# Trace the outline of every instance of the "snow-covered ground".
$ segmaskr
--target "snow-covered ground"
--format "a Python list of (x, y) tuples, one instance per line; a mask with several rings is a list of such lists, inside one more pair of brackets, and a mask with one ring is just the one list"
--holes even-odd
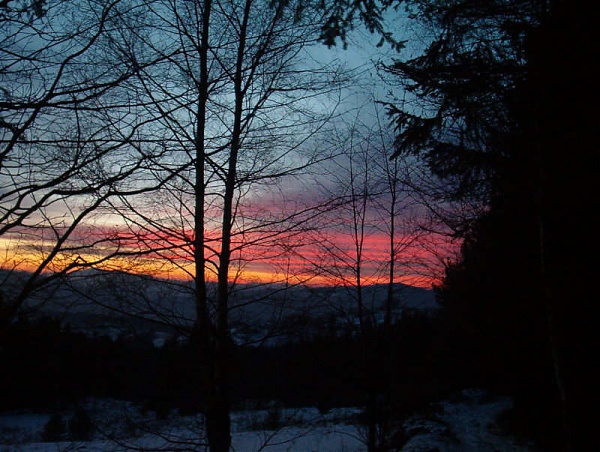
[(488, 397), (485, 392), (478, 390), (464, 390), (458, 400), (444, 401), (439, 404), (435, 413), (426, 417), (416, 415), (405, 422), (404, 427), (405, 432), (410, 439), (405, 444), (401, 451), (435, 451), (455, 452), (478, 451), (484, 452), (509, 451), (529, 451), (534, 449), (533, 445), (502, 434), (495, 423), (498, 416), (512, 407), (512, 400), (507, 397)]
[[(50, 414), (14, 413), (0, 415), (0, 452), (113, 451), (121, 451), (133, 448), (140, 450), (203, 450), (202, 425), (201, 416), (180, 416), (172, 414), (165, 420), (157, 420), (153, 413), (144, 413), (128, 404), (112, 401), (93, 400), (85, 407), (99, 429), (89, 441), (42, 442), (42, 433)], [(335, 409), (323, 416), (315, 408), (281, 409), (275, 406), (264, 410), (249, 410), (232, 413), (232, 446), (234, 451), (251, 452), (264, 450), (269, 452), (308, 451), (352, 452), (364, 450), (364, 429), (355, 424), (360, 409)], [(501, 434), (495, 425), (495, 419), (512, 405), (509, 398), (487, 397), (482, 391), (464, 391), (459, 398), (442, 402), (432, 409), (427, 416), (416, 415), (406, 421), (403, 427), (405, 442), (399, 451), (431, 451), (435, 450), (451, 452), (466, 451), (533, 451), (533, 446)]]
[[(51, 414), (13, 413), (0, 415), (0, 452), (47, 452), (84, 450), (89, 451), (121, 451), (130, 449), (145, 450), (204, 450), (205, 440), (201, 434), (202, 430), (202, 416), (180, 416), (172, 414), (165, 420), (157, 420), (153, 412), (144, 413), (129, 404), (107, 400), (101, 401), (96, 400), (87, 404), (86, 408), (98, 429), (91, 441), (42, 442), (42, 433)], [(247, 452), (264, 450), (273, 452), (294, 451), (360, 451), (364, 448), (357, 428), (352, 423), (361, 410), (350, 408), (332, 410), (325, 415), (320, 414), (316, 408), (282, 409), (276, 406), (267, 409), (241, 411), (232, 413), (232, 448), (237, 451)]]
[[(355, 437), (356, 429), (350, 426), (339, 426), (332, 428), (318, 428), (310, 429), (291, 427), (278, 432), (241, 432), (233, 435), (232, 447), (234, 451), (247, 452), (264, 450), (271, 452), (315, 451), (337, 451), (344, 452), (363, 451), (364, 447), (359, 439)], [(173, 436), (169, 439), (149, 434), (139, 438), (116, 442), (111, 440), (96, 440), (85, 442), (33, 443), (4, 446), (0, 446), (0, 451), (5, 452), (61, 452), (85, 450), (87, 452), (113, 452), (129, 450), (143, 450), (150, 451), (154, 450), (175, 451), (179, 450), (200, 451), (204, 450), (202, 441), (178, 436)]]

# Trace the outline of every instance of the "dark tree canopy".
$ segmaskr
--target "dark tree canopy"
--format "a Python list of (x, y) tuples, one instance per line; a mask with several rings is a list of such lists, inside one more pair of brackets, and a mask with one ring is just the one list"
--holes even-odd
[(396, 129), (396, 155), (407, 154), (423, 157), (433, 175), (445, 181), (447, 190), (442, 201), (476, 201), (485, 206), (485, 214), (456, 231), (464, 240), (461, 258), (447, 267), (445, 280), (439, 291), (456, 331), (488, 382), (500, 379), (515, 393), (522, 414), (539, 420), (539, 436), (555, 449), (570, 445), (581, 451), (591, 441), (589, 393), (592, 389), (590, 374), (592, 323), (590, 312), (594, 290), (592, 270), (587, 263), (595, 259), (589, 239), (598, 223), (590, 216), (597, 206), (593, 169), (599, 167), (594, 132), (598, 127), (596, 83), (599, 73), (594, 63), (599, 55), (590, 10), (566, 1), (442, 1), (428, 0), (405, 2), (411, 14), (432, 37), (423, 54), (407, 60), (402, 58), (384, 68), (400, 82), (412, 102), (388, 104), (390, 117)]

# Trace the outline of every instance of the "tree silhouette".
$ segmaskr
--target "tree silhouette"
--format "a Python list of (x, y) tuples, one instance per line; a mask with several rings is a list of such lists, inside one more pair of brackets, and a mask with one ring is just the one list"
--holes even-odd
[[(99, 231), (97, 213), (112, 198), (141, 191), (130, 182), (148, 168), (149, 152), (141, 153), (136, 145), (138, 126), (132, 123), (118, 98), (123, 83), (149, 62), (142, 62), (136, 67), (114, 67), (100, 54), (107, 30), (121, 16), (117, 1), (100, 4), (89, 2), (56, 2), (40, 11), (46, 2), (20, 2), (4, 2), (0, 11), (1, 32), (0, 39), (0, 181), (3, 187), (0, 196), (0, 236), (2, 240), (2, 284), (7, 287), (2, 314), (5, 322), (24, 307), (25, 300), (40, 288), (72, 271), (104, 263), (119, 250), (119, 238), (109, 230)], [(28, 15), (30, 6), (36, 13)], [(127, 163), (121, 160), (127, 154)]]
[(226, 451), (230, 446), (229, 366), (234, 349), (230, 331), (231, 294), (247, 261), (281, 256), (302, 230), (306, 221), (323, 209), (318, 207), (292, 209), (288, 206), (279, 212), (261, 205), (258, 199), (276, 195), (280, 188), (275, 184), (278, 179), (290, 180), (327, 156), (318, 154), (311, 140), (333, 114), (326, 105), (321, 112), (314, 105), (338, 91), (342, 80), (334, 66), (320, 67), (306, 60), (303, 68), (299, 63), (307, 46), (316, 41), (321, 12), (311, 8), (301, 10), (295, 2), (276, 2), (271, 5), (249, 0), (243, 2), (206, 0), (201, 2), (155, 2), (142, 14), (129, 18), (115, 34), (109, 48), (122, 55), (124, 65), (131, 66), (147, 51), (159, 64), (140, 72), (130, 88), (140, 100), (136, 109), (165, 151), (148, 175), (161, 188), (153, 193), (153, 199), (124, 197), (112, 205), (126, 226), (123, 235), (135, 253), (152, 255), (157, 263), (192, 278), (191, 293), (195, 301), (195, 324), (188, 337), (198, 345), (198, 358), (203, 364), (203, 410), (206, 417), (206, 436), (211, 450)]
[[(418, 108), (409, 108), (401, 104), (388, 104), (397, 132), (397, 154), (414, 154), (424, 157), (433, 175), (447, 181), (446, 199), (481, 203), (487, 211), (455, 231), (465, 239), (462, 258), (448, 268), (441, 294), (455, 311), (457, 323), (470, 318), (463, 332), (471, 338), (466, 342), (477, 349), (477, 338), (486, 338), (484, 346), (497, 351), (518, 382), (524, 407), (535, 403), (528, 396), (555, 408), (548, 411), (557, 414), (546, 431), (557, 431), (556, 424), (562, 424), (563, 438), (554, 438), (554, 445), (583, 446), (591, 437), (585, 424), (589, 407), (584, 396), (586, 353), (580, 344), (587, 344), (591, 330), (584, 313), (591, 291), (584, 262), (589, 248), (576, 238), (585, 235), (587, 225), (572, 219), (585, 217), (591, 205), (576, 194), (590, 191), (592, 178), (589, 169), (597, 158), (586, 143), (594, 126), (592, 102), (582, 93), (593, 84), (594, 71), (586, 64), (597, 56), (597, 46), (584, 44), (593, 42), (590, 21), (580, 9), (561, 1), (545, 2), (435, 2), (409, 3), (413, 13), (434, 36), (422, 55), (390, 65), (387, 70), (401, 81)], [(492, 332), (503, 341), (492, 345)], [(553, 381), (554, 389), (550, 392), (548, 383), (535, 383)], [(567, 159), (564, 150), (573, 152)]]

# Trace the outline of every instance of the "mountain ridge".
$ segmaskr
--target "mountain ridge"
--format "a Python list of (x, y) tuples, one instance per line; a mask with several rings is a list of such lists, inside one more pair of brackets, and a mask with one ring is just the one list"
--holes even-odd
[[(38, 317), (45, 316), (56, 318), (64, 325), (87, 334), (108, 335), (114, 338), (124, 334), (144, 334), (154, 336), (158, 344), (167, 337), (188, 335), (194, 322), (195, 314), (192, 282), (160, 279), (149, 275), (138, 275), (120, 271), (87, 270), (71, 274), (52, 282), (29, 298), (24, 307)], [(256, 284), (237, 284), (230, 297), (230, 317), (232, 334), (237, 343), (265, 342), (265, 338), (283, 337), (288, 339), (309, 334), (315, 334), (324, 327), (349, 330), (357, 323), (357, 305), (352, 288), (319, 286), (295, 286)], [(439, 307), (432, 290), (396, 283), (394, 289), (393, 319), (398, 319), (407, 311), (415, 311), (431, 316)], [(363, 286), (363, 302), (368, 318), (374, 323), (381, 323), (388, 289), (386, 283)], [(0, 276), (4, 289), (8, 278), (6, 270), (1, 270)], [(209, 285), (209, 297), (215, 290), (214, 283)], [(13, 275), (22, 281), (26, 274)]]

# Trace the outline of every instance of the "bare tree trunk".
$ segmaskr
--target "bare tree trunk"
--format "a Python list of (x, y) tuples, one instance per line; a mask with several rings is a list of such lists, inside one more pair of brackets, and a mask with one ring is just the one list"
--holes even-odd
[[(197, 325), (200, 358), (204, 363), (205, 374), (204, 385), (204, 409), (206, 433), (210, 450), (214, 452), (225, 452), (229, 451), (231, 441), (230, 430), (229, 408), (225, 367), (226, 353), (223, 349), (223, 340), (222, 336), (223, 327), (222, 300), (219, 299), (217, 324), (215, 328), (210, 318), (208, 307), (205, 272), (206, 260), (204, 253), (205, 245), (205, 216), (204, 205), (206, 196), (205, 189), (205, 168), (206, 154), (205, 145), (206, 111), (208, 96), (208, 51), (212, 0), (204, 0), (202, 15), (202, 30), (200, 54), (200, 78), (197, 114), (195, 176), (195, 215), (194, 222), (195, 228), (194, 247)], [(223, 293), (219, 287), (219, 297)]]
[(389, 218), (390, 223), (389, 236), (389, 264), (388, 283), (386, 300), (384, 325), (387, 331), (390, 329), (392, 321), (393, 292), (394, 286), (395, 262), (396, 258), (395, 241), (395, 226), (396, 202), (397, 194), (395, 188), (396, 188), (394, 183), (391, 192), (391, 198)]
[(357, 193), (355, 182), (356, 177), (354, 173), (355, 169), (351, 160), (350, 167), (350, 183), (351, 195), (353, 239), (355, 250), (354, 250), (356, 258), (355, 267), (355, 275), (357, 310), (360, 333), (364, 336), (367, 330), (367, 326), (365, 320), (364, 303), (362, 285), (362, 276), (363, 253), (365, 238), (365, 221), (369, 191), (367, 175), (365, 174), (360, 188), (361, 192)]
[(243, 69), (246, 37), (252, 0), (246, 0), (244, 7), (244, 13), (239, 33), (239, 40), (234, 79), (234, 91), (235, 97), (234, 118), (227, 172), (225, 176), (225, 188), (222, 219), (221, 246), (219, 257), (215, 343), (215, 347), (213, 360), (212, 401), (210, 415), (210, 423), (207, 417), (207, 432), (211, 452), (228, 452), (231, 444), (230, 423), (229, 363), (232, 350), (230, 337), (228, 317), (229, 305), (229, 272), (231, 260), (231, 237), (233, 225), (233, 210), (235, 191), (237, 179), (237, 164), (241, 143), (244, 92), (243, 87)]
[(205, 243), (205, 233), (204, 229), (205, 219), (204, 209), (205, 195), (205, 141), (206, 109), (208, 94), (208, 53), (211, 0), (204, 0), (202, 39), (200, 53), (200, 81), (197, 114), (197, 124), (195, 138), (195, 148), (196, 152), (195, 161), (195, 184), (194, 253), (195, 275), (195, 290), (197, 318), (197, 326), (200, 335), (207, 337), (210, 333), (210, 321), (208, 309), (205, 273), (206, 262), (204, 253)]
[[(556, 324), (556, 318), (555, 313), (556, 309), (552, 294), (551, 286), (547, 274), (545, 224), (542, 211), (543, 207), (543, 195), (541, 187), (538, 194), (538, 206), (539, 212), (538, 217), (539, 235), (540, 269), (543, 295), (545, 302), (548, 336), (548, 342), (550, 350), (554, 375), (554, 380), (559, 399), (561, 420), (563, 432), (565, 439), (565, 449), (569, 451), (573, 450), (572, 445), (572, 436), (568, 412), (568, 407), (566, 391), (563, 376), (563, 368), (560, 353), (560, 339)], [(543, 175), (540, 179), (540, 185), (543, 184)]]

